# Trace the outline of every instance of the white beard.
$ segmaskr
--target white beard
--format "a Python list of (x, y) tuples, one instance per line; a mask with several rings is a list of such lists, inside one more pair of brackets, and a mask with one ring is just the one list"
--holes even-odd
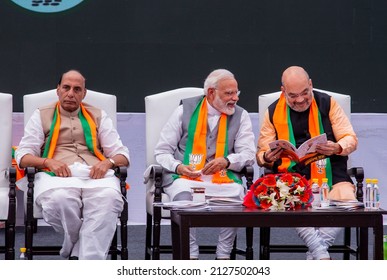
[(220, 96), (215, 95), (215, 97), (213, 103), (214, 106), (212, 106), (222, 113), (226, 114), (227, 115), (233, 115), (235, 112), (235, 107), (231, 108), (228, 107), (228, 102), (226, 103), (222, 101), (219, 97)]

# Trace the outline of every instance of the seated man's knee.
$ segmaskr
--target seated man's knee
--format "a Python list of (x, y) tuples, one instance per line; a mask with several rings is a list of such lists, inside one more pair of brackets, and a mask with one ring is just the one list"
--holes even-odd
[(329, 199), (334, 200), (354, 200), (356, 199), (355, 192), (355, 188), (353, 184), (349, 182), (339, 182), (332, 186), (332, 189), (329, 194)]
[(184, 192), (181, 192), (175, 195), (176, 196), (172, 199), (175, 201), (190, 200), (192, 200), (192, 195), (191, 193), (187, 191), (182, 191)]
[(123, 201), (122, 194), (116, 190), (112, 188), (100, 188), (92, 190), (95, 194), (94, 198), (99, 198), (98, 200), (98, 204), (102, 206), (103, 205), (105, 205), (111, 207), (116, 207), (122, 210), (123, 205)]
[(81, 208), (80, 194), (77, 189), (63, 188), (56, 188), (58, 189), (53, 189), (47, 192), (46, 194), (44, 193), (41, 195), (42, 197), (41, 201), (54, 205), (62, 205), (64, 200), (65, 201), (74, 200)]

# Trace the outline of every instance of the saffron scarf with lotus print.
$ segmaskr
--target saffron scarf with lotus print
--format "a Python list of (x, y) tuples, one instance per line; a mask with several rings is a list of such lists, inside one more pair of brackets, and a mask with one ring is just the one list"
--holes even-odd
[[(200, 170), (205, 166), (207, 155), (207, 147), (206, 143), (207, 135), (207, 118), (208, 112), (207, 103), (207, 99), (205, 96), (197, 105), (191, 117), (188, 127), (188, 134), (185, 153), (184, 154), (183, 164), (192, 166), (196, 170)], [(216, 144), (216, 149), (215, 158), (222, 157), (226, 157), (228, 154), (228, 120), (227, 115), (222, 113), (219, 120), (218, 129), (218, 134)], [(241, 184), (241, 180), (235, 176), (235, 174), (229, 170), (225, 169), (212, 175), (212, 182), (220, 184), (225, 183), (231, 183), (235, 182)], [(177, 177), (193, 180), (201, 180), (200, 177), (194, 179), (183, 176), (179, 176)]]
[[(102, 153), (98, 150), (97, 145), (97, 132), (96, 125), (94, 121), (88, 112), (85, 108), (81, 102), (78, 116), (79, 116), (84, 132), (85, 141), (89, 151), (91, 152), (101, 161), (106, 159)], [(45, 144), (43, 153), (42, 158), (46, 158), (50, 159), (53, 157), (59, 135), (61, 118), (60, 117), (60, 104), (61, 103), (57, 102), (55, 109), (52, 123), (50, 129), (50, 131)], [(45, 170), (49, 175), (55, 176), (54, 172), (48, 172)]]
[[(295, 146), (296, 142), (294, 137), (293, 128), (290, 117), (290, 109), (286, 102), (286, 99), (283, 92), (282, 93), (274, 111), (273, 118), (273, 123), (277, 132), (278, 138), (287, 140)], [(320, 185), (322, 182), (322, 178), (328, 178), (328, 185), (332, 187), (332, 171), (329, 157), (318, 161), (312, 162), (310, 167), (311, 171), (310, 178), (318, 178)], [(310, 107), (308, 123), (310, 136), (315, 137), (325, 132), (322, 124), (321, 115), (314, 97), (313, 98)], [(282, 158), (282, 162), (278, 169), (279, 172), (295, 172), (294, 167), (296, 163), (287, 158)], [(317, 164), (320, 162), (325, 162), (325, 164)]]

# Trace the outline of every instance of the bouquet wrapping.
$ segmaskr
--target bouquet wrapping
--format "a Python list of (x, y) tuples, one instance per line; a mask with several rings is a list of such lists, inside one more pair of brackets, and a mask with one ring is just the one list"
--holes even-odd
[(258, 179), (250, 188), (244, 198), (243, 205), (249, 208), (255, 208), (275, 210), (292, 210), (310, 207), (313, 201), (313, 195), (311, 187), (306, 178), (297, 173), (282, 173), (278, 174), (268, 174)]

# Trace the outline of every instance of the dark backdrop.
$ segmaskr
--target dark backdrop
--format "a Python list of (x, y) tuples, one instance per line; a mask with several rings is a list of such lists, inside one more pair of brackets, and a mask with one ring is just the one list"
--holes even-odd
[(65, 12), (53, 14), (42, 14), (28, 11), (7, 0), (0, 0), (0, 91), (14, 94), (14, 111), (22, 111), (22, 95), (54, 88), (60, 74), (71, 68), (79, 69), (87, 77), (87, 85), (90, 89), (118, 95), (118, 112), (144, 112), (144, 96), (180, 87), (191, 86), (201, 87), (207, 74), (215, 68), (229, 68), (236, 76), (242, 93), (240, 104), (250, 112), (257, 112), (257, 95), (279, 90), (281, 72), (290, 65), (301, 65), (307, 69), (316, 87), (352, 95), (352, 112), (386, 112), (385, 81), (387, 77), (387, 1), (379, 0), (230, 0), (86, 0), (78, 6)]

